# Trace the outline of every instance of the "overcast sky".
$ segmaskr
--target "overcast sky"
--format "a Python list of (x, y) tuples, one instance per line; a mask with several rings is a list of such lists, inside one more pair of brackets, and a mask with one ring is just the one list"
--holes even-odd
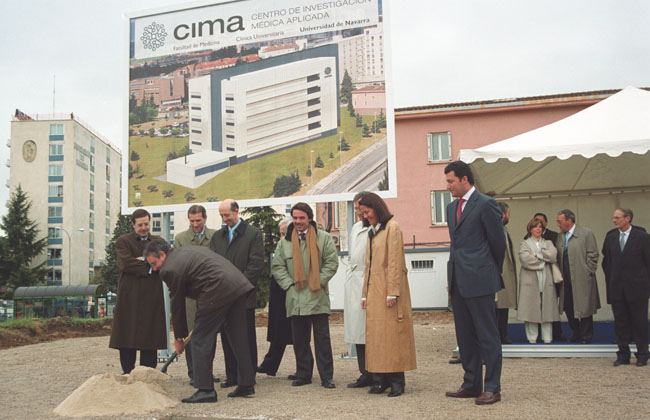
[[(499, 0), (401, 0), (394, 3), (397, 7), (384, 6), (392, 38), (392, 87), (395, 107), (400, 107), (620, 88), (630, 85), (638, 87), (650, 87), (650, 2), (643, 0), (549, 0), (543, 1)], [(124, 14), (171, 5), (195, 4), (192, 0), (24, 0), (3, 3), (0, 15), (0, 38), (2, 42), (2, 55), (0, 114), (0, 215), (6, 212), (9, 170), (5, 165), (10, 153), (5, 141), (10, 138), (10, 121), (16, 108), (28, 113), (53, 113), (53, 79), (56, 75), (55, 112), (74, 113), (121, 148), (124, 140), (123, 101), (126, 94), (126, 60), (127, 46)]]

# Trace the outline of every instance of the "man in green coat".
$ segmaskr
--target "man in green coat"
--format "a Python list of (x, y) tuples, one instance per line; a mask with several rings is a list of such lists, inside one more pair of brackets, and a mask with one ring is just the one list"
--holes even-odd
[[(213, 235), (216, 231), (206, 226), (207, 216), (206, 209), (200, 205), (192, 205), (188, 210), (188, 218), (190, 227), (186, 230), (174, 236), (173, 248), (179, 248), (185, 246), (201, 246), (208, 247)], [(186, 299), (186, 318), (189, 331), (193, 331), (197, 308), (196, 300), (188, 297)], [(193, 376), (191, 341), (187, 345), (186, 359), (188, 371), (188, 375), (190, 379), (190, 385), (194, 385)], [(215, 382), (219, 382), (219, 378), (215, 378)]]
[(328, 319), (330, 312), (330, 304), (328, 284), (338, 269), (338, 254), (332, 238), (327, 232), (318, 229), (313, 219), (313, 212), (309, 205), (301, 202), (294, 205), (291, 210), (293, 222), (289, 225), (285, 237), (278, 243), (272, 265), (272, 274), (281, 288), (286, 291), (286, 301), (287, 317), (291, 319), (293, 344), (297, 367), (297, 379), (292, 382), (292, 386), (301, 386), (311, 383), (314, 362), (310, 346), (310, 328), (314, 333), (314, 342), (317, 366), (322, 385), (326, 388), (336, 388), (332, 382), (333, 374), (333, 362)]

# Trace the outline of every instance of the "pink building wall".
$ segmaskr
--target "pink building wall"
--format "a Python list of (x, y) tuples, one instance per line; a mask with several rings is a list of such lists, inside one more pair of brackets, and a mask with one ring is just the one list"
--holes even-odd
[(405, 244), (412, 243), (414, 234), (416, 243), (446, 242), (449, 238), (447, 225), (431, 225), (431, 190), (446, 190), (444, 168), (448, 162), (428, 163), (427, 133), (450, 132), (452, 160), (457, 160), (461, 149), (473, 149), (514, 136), (565, 118), (611, 95), (617, 91), (608, 91), (585, 94), (556, 95), (535, 100), (528, 99), (502, 101), (503, 103), (488, 102), (472, 104), (457, 104), (453, 106), (439, 106), (396, 109), (395, 114), (397, 188), (398, 198), (386, 200), (403, 231)]

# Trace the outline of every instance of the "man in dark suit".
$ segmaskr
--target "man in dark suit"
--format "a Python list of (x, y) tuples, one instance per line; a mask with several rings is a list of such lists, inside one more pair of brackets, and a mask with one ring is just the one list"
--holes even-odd
[[(551, 241), (554, 245), (556, 242), (558, 237), (558, 233), (547, 228), (548, 222), (547, 216), (543, 213), (536, 213), (533, 218), (539, 220), (542, 224), (543, 231), (542, 234), (542, 238)], [(552, 323), (553, 335), (552, 337), (553, 341), (567, 341), (567, 340), (562, 331), (561, 325), (561, 321), (556, 321)], [(555, 286), (556, 292), (558, 299), (561, 293), (562, 287), (562, 283), (556, 283)]]
[[(457, 391), (447, 392), (445, 396), (459, 398), (476, 398), (476, 404), (492, 404), (500, 401), (500, 381), (502, 361), (501, 344), (495, 312), (495, 295), (503, 286), (501, 271), (506, 249), (506, 237), (504, 233), (501, 212), (495, 200), (475, 190), (473, 175), (468, 165), (459, 160), (445, 166), (447, 189), (458, 199), (447, 205), (447, 220), (450, 236), (450, 257), (447, 270), (449, 291), (451, 296), (457, 341), (464, 371), (464, 381)], [(482, 361), (486, 364), (485, 378), (483, 382)]]
[(123, 373), (128, 374), (135, 368), (136, 352), (140, 350), (140, 365), (155, 368), (157, 364), (157, 349), (166, 349), (168, 345), (167, 340), (163, 288), (157, 273), (151, 273), (142, 253), (148, 243), (159, 237), (150, 235), (150, 215), (145, 209), (137, 209), (131, 216), (133, 232), (120, 236), (114, 244), (120, 276), (109, 347), (119, 349), (120, 360)]
[(616, 340), (619, 348), (614, 366), (629, 364), (631, 355), (629, 345), (633, 340), (636, 344), (637, 350), (637, 366), (645, 366), (649, 358), (648, 345), (648, 300), (650, 296), (650, 235), (631, 226), (633, 215), (631, 209), (617, 208), (613, 214), (612, 220), (617, 229), (608, 232), (603, 245), (603, 258), (602, 267), (605, 274), (607, 302), (611, 304), (614, 316)]
[(158, 271), (161, 279), (169, 286), (171, 298), (171, 309), (175, 340), (174, 344), (177, 355), (185, 350), (184, 340), (188, 335), (185, 298), (189, 297), (197, 300), (197, 311), (191, 339), (192, 343), (194, 375), (194, 385), (198, 389), (192, 396), (181, 400), (186, 403), (216, 402), (217, 398), (212, 375), (216, 336), (224, 324), (238, 364), (238, 387), (227, 396), (232, 397), (240, 397), (254, 395), (255, 374), (248, 350), (248, 339), (245, 330), (245, 304), (247, 293), (254, 288), (243, 274), (231, 263), (221, 256), (202, 246), (185, 246), (174, 250), (165, 240), (156, 240), (147, 245), (144, 254), (153, 271)]
[[(239, 207), (236, 201), (227, 198), (219, 205), (219, 213), (225, 225), (213, 235), (209, 247), (215, 252), (230, 261), (241, 271), (254, 288), (246, 295), (245, 330), (248, 335), (249, 351), (254, 370), (257, 366), (257, 351), (255, 321), (256, 288), (259, 276), (264, 266), (264, 247), (260, 230), (239, 217)], [(223, 389), (237, 384), (236, 379), (238, 375), (235, 355), (230, 345), (226, 332), (221, 334), (221, 338), (224, 354), (226, 373), (226, 380), (220, 384)]]

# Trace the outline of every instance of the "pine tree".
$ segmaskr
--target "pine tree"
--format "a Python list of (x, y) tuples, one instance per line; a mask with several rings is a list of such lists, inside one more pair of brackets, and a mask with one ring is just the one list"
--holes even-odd
[(341, 98), (349, 103), (351, 102), (351, 94), (353, 89), (353, 85), (352, 80), (350, 76), (347, 71), (345, 69), (341, 84)]
[(264, 308), (268, 302), (269, 292), (269, 284), (271, 276), (270, 269), (271, 256), (279, 239), (279, 231), (278, 226), (279, 222), (282, 218), (282, 215), (276, 212), (272, 207), (266, 206), (262, 207), (250, 207), (241, 212), (246, 218), (247, 222), (257, 227), (261, 230), (263, 238), (265, 251), (265, 263), (264, 268), (258, 280), (257, 287), (257, 297), (256, 308)]
[(320, 155), (318, 155), (315, 161), (314, 166), (316, 168), (322, 168), (324, 167), (324, 163)]
[(388, 176), (388, 172), (387, 168), (384, 172), (384, 176), (382, 180), (378, 185), (378, 190), (381, 191), (385, 191), (389, 189), (389, 181)]
[(105, 264), (101, 269), (102, 284), (103, 284), (107, 291), (116, 292), (120, 271), (117, 265), (117, 257), (114, 245), (115, 241), (122, 235), (132, 232), (132, 225), (129, 216), (120, 214), (113, 232), (113, 236), (110, 242), (106, 247), (106, 255)]
[(25, 286), (32, 286), (43, 282), (47, 273), (44, 260), (41, 264), (29, 267), (33, 260), (41, 255), (47, 246), (47, 238), (43, 235), (39, 240), (40, 234), (37, 223), (29, 218), (29, 214), (32, 204), (27, 195), (19, 184), (16, 190), (11, 196), (7, 204), (7, 214), (2, 217), (1, 228), (7, 236), (0, 238), (0, 287), (6, 286), (10, 289)]

